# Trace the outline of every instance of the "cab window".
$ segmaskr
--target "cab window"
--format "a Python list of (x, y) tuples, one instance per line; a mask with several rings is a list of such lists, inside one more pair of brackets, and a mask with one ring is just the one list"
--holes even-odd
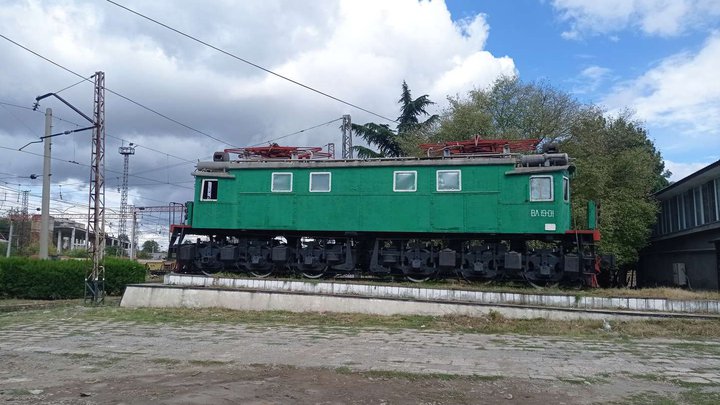
[(550, 176), (531, 176), (530, 179), (530, 201), (554, 201), (553, 190), (553, 178)]
[(217, 201), (218, 189), (218, 179), (203, 179), (201, 186), (201, 192), (200, 201)]

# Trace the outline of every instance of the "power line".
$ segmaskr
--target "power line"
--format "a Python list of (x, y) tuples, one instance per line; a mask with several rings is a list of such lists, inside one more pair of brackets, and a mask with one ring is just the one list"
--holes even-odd
[(108, 2), (131, 13), (143, 18), (174, 32), (228, 56), (268, 73), (306, 89), (324, 96), (336, 101), (391, 122), (397, 122), (396, 120), (388, 118), (384, 116), (319, 90), (309, 86), (259, 65), (213, 45), (161, 22), (111, 0), (105, 0)]
[(84, 79), (80, 81), (55, 92), (55, 94), (57, 94), (63, 91), (67, 90), (80, 84), (86, 82), (84, 81), (89, 81), (89, 78), (82, 78)]
[[(23, 150), (21, 151), (16, 149), (4, 146), (0, 146), (0, 149), (4, 149), (12, 151), (30, 154), (36, 156), (42, 157), (45, 155)], [(134, 175), (129, 176), (153, 182), (160, 184), (169, 184), (171, 183), (159, 180), (145, 177)], [(86, 167), (90, 167), (90, 165), (85, 164), (73, 161), (69, 161), (59, 158), (51, 157), (52, 160), (56, 160), (64, 163), (68, 163)], [(120, 174), (122, 173), (114, 170), (106, 169), (106, 172)], [(195, 189), (191, 187), (177, 186), (181, 188), (192, 189)]]
[(324, 126), (340, 120), (342, 120), (342, 118), (338, 118), (333, 120), (320, 124), (304, 129), (288, 134), (273, 139), (267, 140), (257, 144), (251, 145), (251, 147), (262, 145), (266, 143), (270, 143), (271, 142), (289, 137), (297, 134)]
[[(235, 147), (237, 146), (226, 141), (213, 136), (205, 132), (192, 127), (168, 116), (162, 113), (130, 98), (110, 89), (105, 87), (106, 91), (119, 97), (139, 107), (155, 114), (165, 119), (190, 130), (224, 144)], [(64, 66), (59, 64), (44, 56), (24, 46), (0, 33), (0, 37), (46, 61), (76, 76), (81, 78), (85, 81), (91, 82), (90, 79), (86, 78), (78, 73)]]

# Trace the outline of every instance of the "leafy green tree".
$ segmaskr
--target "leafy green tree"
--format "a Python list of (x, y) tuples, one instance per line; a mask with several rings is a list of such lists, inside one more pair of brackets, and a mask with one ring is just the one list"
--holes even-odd
[(572, 181), (574, 223), (585, 224), (587, 220), (586, 201), (591, 200), (599, 202), (599, 225), (602, 233), (601, 250), (615, 254), (619, 264), (631, 264), (637, 260), (640, 249), (647, 245), (652, 226), (655, 221), (658, 208), (652, 194), (668, 184), (669, 171), (665, 170), (662, 158), (650, 139), (644, 127), (627, 112), (618, 117), (605, 117), (597, 110), (594, 116), (582, 118), (572, 130), (569, 137), (561, 143), (561, 149), (573, 158), (578, 171)]
[(577, 121), (584, 116), (588, 109), (568, 94), (553, 88), (547, 82), (523, 83), (516, 77), (500, 77), (490, 88), (483, 90), (473, 90), (468, 93), (467, 98), (453, 97), (448, 98), (450, 105), (442, 114), (438, 130), (431, 138), (432, 142), (452, 141), (472, 138), (477, 135), (486, 139), (523, 139), (558, 140), (566, 138)]
[(142, 252), (149, 253), (158, 252), (159, 250), (159, 245), (156, 241), (152, 240), (148, 240), (143, 243), (142, 248)]
[(424, 121), (420, 121), (421, 117), (430, 115), (427, 111), (428, 106), (434, 104), (427, 94), (413, 99), (407, 83), (403, 81), (401, 98), (397, 101), (401, 106), (401, 115), (396, 119), (398, 123), (395, 130), (391, 129), (389, 125), (385, 124), (368, 123), (361, 125), (353, 124), (352, 129), (355, 134), (363, 139), (371, 146), (375, 147), (378, 151), (362, 146), (353, 146), (359, 158), (390, 157), (397, 157), (407, 155), (403, 148), (403, 138), (410, 136), (416, 131), (422, 131), (434, 125), (438, 119), (438, 115), (432, 115)]

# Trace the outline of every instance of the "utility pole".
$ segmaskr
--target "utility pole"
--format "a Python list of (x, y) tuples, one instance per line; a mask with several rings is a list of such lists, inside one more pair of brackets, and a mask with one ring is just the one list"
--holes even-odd
[(49, 213), (50, 193), (51, 157), (52, 133), (52, 108), (47, 108), (45, 114), (45, 135), (43, 140), (44, 146), (43, 180), (42, 189), (41, 218), (41, 227), (39, 239), (39, 259), (48, 259), (49, 255), (49, 227), (50, 217)]
[[(123, 176), (122, 181), (121, 198), (119, 233), (118, 238), (121, 239), (123, 235), (127, 238), (127, 226), (126, 226), (128, 210), (127, 204), (128, 194), (129, 157), (135, 153), (135, 149), (132, 142), (127, 146), (121, 146), (119, 149), (119, 153), (123, 155), (124, 161)], [(125, 256), (125, 251), (123, 247), (123, 241), (120, 239), (121, 245), (120, 251), (122, 256)], [(131, 244), (133, 243), (128, 239)]]
[(11, 218), (9, 221), (10, 225), (8, 238), (7, 242), (8, 242), (6, 250), (6, 257), (10, 257), (11, 252), (11, 248), (13, 233), (13, 222)]
[(135, 260), (136, 256), (137, 246), (137, 232), (136, 234), (137, 226), (137, 213), (134, 208), (132, 211), (132, 223), (131, 232), (130, 255), (130, 259)]
[(105, 83), (104, 72), (96, 72), (94, 76), (94, 110), (93, 121), (94, 125), (91, 149), (91, 164), (88, 225), (88, 234), (94, 234), (94, 242), (90, 250), (93, 258), (93, 264), (85, 279), (85, 300), (97, 304), (104, 302), (105, 290), (104, 286), (105, 276), (104, 260), (105, 240), (105, 165), (104, 161), (105, 153)]
[(351, 116), (347, 114), (342, 117), (343, 120), (342, 125), (342, 159), (352, 159), (353, 157), (352, 133), (351, 120)]

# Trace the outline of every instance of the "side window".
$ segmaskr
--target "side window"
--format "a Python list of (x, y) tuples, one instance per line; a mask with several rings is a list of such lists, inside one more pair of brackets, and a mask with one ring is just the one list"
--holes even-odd
[(218, 179), (202, 179), (200, 201), (217, 201), (218, 189)]
[(271, 192), (292, 192), (293, 173), (272, 173)]
[(394, 171), (393, 174), (393, 192), (415, 192), (417, 189), (417, 171)]
[(570, 183), (569, 178), (565, 177), (563, 177), (563, 201), (565, 202), (569, 202), (570, 200)]
[(460, 170), (438, 170), (436, 173), (437, 178), (436, 187), (436, 191), (442, 192), (449, 191), (461, 191), (461, 174)]
[(331, 173), (327, 172), (316, 172), (314, 173), (310, 173), (310, 181), (309, 192), (331, 192)]
[(554, 201), (553, 190), (553, 178), (550, 176), (530, 176), (530, 201)]

